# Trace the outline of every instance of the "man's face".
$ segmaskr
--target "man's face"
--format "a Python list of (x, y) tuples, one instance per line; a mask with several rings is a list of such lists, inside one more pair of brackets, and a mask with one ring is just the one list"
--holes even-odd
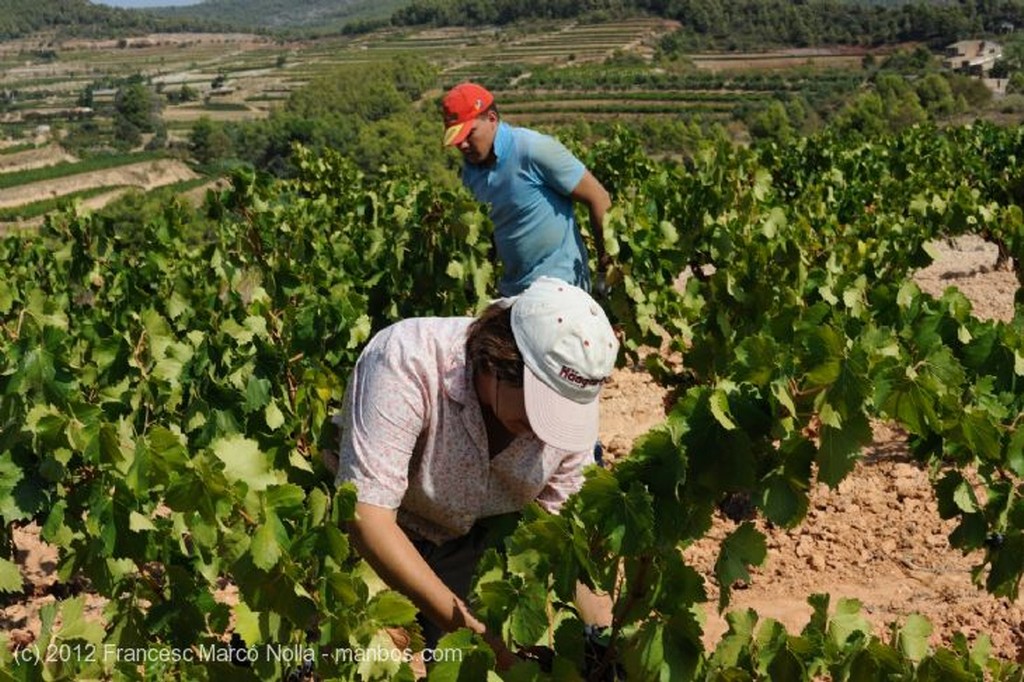
[(494, 139), (498, 125), (498, 114), (494, 111), (489, 111), (475, 119), (472, 130), (462, 142), (456, 146), (462, 154), (466, 162), (476, 165), (484, 164), (490, 162), (492, 156)]

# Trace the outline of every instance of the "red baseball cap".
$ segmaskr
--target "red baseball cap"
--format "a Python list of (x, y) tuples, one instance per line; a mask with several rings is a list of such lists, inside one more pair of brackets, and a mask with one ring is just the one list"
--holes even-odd
[(475, 119), (492, 105), (494, 100), (493, 95), (485, 88), (475, 83), (465, 82), (454, 87), (446, 93), (442, 102), (445, 131), (443, 143), (446, 146), (460, 144), (469, 134), (472, 130)]

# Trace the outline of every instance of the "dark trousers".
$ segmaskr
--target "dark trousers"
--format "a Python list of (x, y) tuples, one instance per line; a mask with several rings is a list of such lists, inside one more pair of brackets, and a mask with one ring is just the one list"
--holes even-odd
[[(423, 539), (414, 539), (413, 544), (427, 563), (449, 589), (462, 599), (467, 601), (477, 564), (486, 549), (497, 546), (503, 538), (509, 534), (518, 521), (518, 513), (480, 519), (466, 535), (438, 544)], [(427, 648), (436, 648), (437, 641), (446, 633), (420, 613), (418, 618), (422, 627)]]

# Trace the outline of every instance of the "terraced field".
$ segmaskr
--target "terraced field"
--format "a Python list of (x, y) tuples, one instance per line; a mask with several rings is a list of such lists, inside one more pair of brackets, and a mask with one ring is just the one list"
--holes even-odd
[[(195, 122), (203, 117), (223, 121), (249, 120), (267, 116), (298, 88), (344, 64), (358, 64), (412, 55), (429, 60), (441, 69), (443, 87), (468, 79), (482, 81), (494, 90), (503, 110), (514, 122), (524, 124), (653, 118), (686, 121), (729, 121), (739, 111), (773, 98), (798, 93), (812, 101), (852, 90), (861, 81), (860, 53), (848, 50), (818, 51), (797, 50), (759, 55), (693, 55), (667, 70), (651, 66), (659, 39), (677, 27), (673, 22), (652, 18), (600, 24), (571, 23), (488, 29), (392, 29), (363, 36), (287, 42), (246, 34), (164, 34), (121, 40), (59, 42), (48, 36), (0, 44), (0, 120), (8, 145), (40, 146), (47, 151), (25, 157), (0, 153), (0, 186), (4, 175), (64, 160), (53, 150), (63, 130), (87, 120), (103, 131), (113, 125), (102, 109), (114, 95), (103, 83), (138, 74), (167, 96), (187, 88), (196, 94), (196, 100), (163, 105), (160, 114), (171, 140), (185, 140)], [(30, 203), (54, 200), (54, 188), (34, 182), (38, 197), (29, 189), (17, 195)], [(81, 106), (82, 94), (92, 88), (96, 109)], [(73, 192), (100, 192), (101, 184), (79, 187)], [(2, 203), (8, 213), (16, 208), (14, 198)], [(100, 174), (91, 174), (94, 183), (106, 182)]]

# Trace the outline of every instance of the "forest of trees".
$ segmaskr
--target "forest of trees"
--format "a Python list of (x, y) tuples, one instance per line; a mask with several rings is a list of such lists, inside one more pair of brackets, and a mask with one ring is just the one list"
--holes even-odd
[(299, 2), (292, 0), (206, 0), (198, 4), (178, 7), (161, 8), (157, 11), (161, 16), (178, 17), (187, 17), (229, 24), (244, 28), (279, 31), (294, 28), (303, 29), (307, 32), (339, 32), (350, 22), (362, 23), (369, 21), (374, 26), (385, 24), (391, 13), (404, 4), (406, 0), (306, 0)]
[(65, 35), (104, 36), (171, 30), (303, 30), (307, 32), (359, 32), (387, 25), (504, 25), (520, 21), (579, 18), (598, 20), (647, 13), (681, 22), (683, 28), (667, 42), (667, 49), (744, 49), (772, 45), (804, 46), (836, 44), (877, 45), (916, 40), (938, 46), (969, 35), (996, 34), (1024, 24), (1024, 0), (960, 0), (944, 2), (881, 0), (539, 0), (314, 0), (298, 3), (281, 0), (208, 0), (196, 5), (145, 11), (115, 9), (81, 0), (0, 0), (0, 39), (18, 37), (37, 31), (55, 29)]
[(420, 103), (423, 93), (439, 84), (436, 69), (424, 61), (413, 57), (399, 57), (387, 62), (342, 66), (315, 80), (291, 96), (284, 106), (262, 121), (221, 123), (202, 118), (194, 127), (190, 137), (190, 153), (200, 164), (244, 163), (281, 175), (289, 173), (292, 145), (297, 142), (316, 150), (330, 148), (343, 150), (365, 170), (402, 166), (436, 177), (443, 175), (451, 160), (441, 147), (441, 128), (437, 109)]
[(138, 35), (153, 32), (221, 30), (224, 25), (201, 21), (185, 16), (177, 18), (164, 18), (143, 12), (114, 8), (90, 3), (86, 0), (0, 0), (0, 40), (17, 38), (39, 31), (53, 31), (66, 36), (100, 37)]
[(900, 4), (822, 0), (792, 2), (788, 0), (542, 0), (526, 3), (515, 0), (413, 0), (410, 4), (392, 15), (392, 23), (399, 25), (464, 25), (505, 24), (528, 19), (556, 19), (590, 15), (606, 17), (638, 12), (644, 12), (680, 21), (684, 26), (673, 39), (679, 47), (711, 46), (738, 49), (771, 44), (794, 46), (838, 44), (860, 44), (875, 45), (912, 41), (941, 45), (969, 35), (999, 33), (1024, 23), (1024, 4), (1018, 0), (962, 0), (948, 3), (922, 2)]

